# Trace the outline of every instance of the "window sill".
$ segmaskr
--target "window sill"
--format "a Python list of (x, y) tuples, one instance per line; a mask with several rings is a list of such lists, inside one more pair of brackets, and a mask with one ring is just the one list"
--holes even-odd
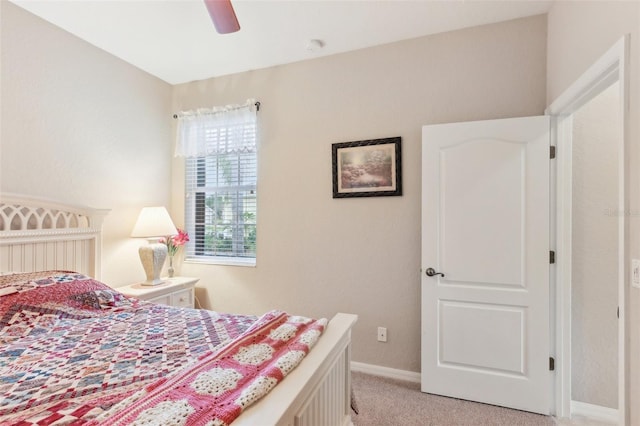
[(214, 265), (233, 266), (252, 267), (256, 266), (256, 258), (238, 258), (228, 257), (230, 258), (222, 257), (199, 257), (197, 258), (189, 258), (184, 260), (184, 263), (193, 264), (205, 264)]

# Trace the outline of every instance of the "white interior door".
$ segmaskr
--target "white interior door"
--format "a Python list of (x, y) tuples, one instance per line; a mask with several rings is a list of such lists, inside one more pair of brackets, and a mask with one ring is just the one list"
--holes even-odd
[[(423, 126), (422, 193), (422, 391), (545, 414), (550, 413), (551, 385), (549, 366), (549, 120), (547, 116)], [(432, 268), (443, 275), (426, 276), (426, 268)]]

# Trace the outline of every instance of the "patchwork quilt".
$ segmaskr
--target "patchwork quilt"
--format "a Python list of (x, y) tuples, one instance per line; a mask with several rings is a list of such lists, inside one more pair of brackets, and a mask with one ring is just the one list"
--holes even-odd
[(0, 276), (0, 302), (0, 425), (69, 425), (92, 424), (200, 425), (221, 426), (230, 424), (244, 409), (263, 396), (295, 367), (313, 346), (326, 326), (326, 321), (288, 315), (284, 312), (272, 311), (260, 317), (222, 314), (210, 311), (165, 306), (129, 298), (98, 281), (74, 272), (49, 271), (40, 273)]

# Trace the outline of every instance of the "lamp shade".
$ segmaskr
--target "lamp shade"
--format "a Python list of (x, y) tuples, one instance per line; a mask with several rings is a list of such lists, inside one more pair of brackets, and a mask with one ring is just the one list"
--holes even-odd
[(131, 234), (131, 237), (141, 237), (145, 238), (166, 236), (179, 234), (168, 213), (165, 207), (144, 207), (141, 211)]

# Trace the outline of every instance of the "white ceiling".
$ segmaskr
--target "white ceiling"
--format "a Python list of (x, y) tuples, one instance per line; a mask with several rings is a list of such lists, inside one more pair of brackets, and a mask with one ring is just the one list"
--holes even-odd
[[(241, 28), (237, 33), (222, 35), (216, 33), (202, 0), (10, 0), (15, 4), (169, 83), (176, 84), (298, 61), (446, 31), (545, 13), (549, 10), (552, 1), (534, 0), (411, 0), (232, 0)], [(325, 47), (315, 52), (306, 49), (309, 39), (321, 39)]]

